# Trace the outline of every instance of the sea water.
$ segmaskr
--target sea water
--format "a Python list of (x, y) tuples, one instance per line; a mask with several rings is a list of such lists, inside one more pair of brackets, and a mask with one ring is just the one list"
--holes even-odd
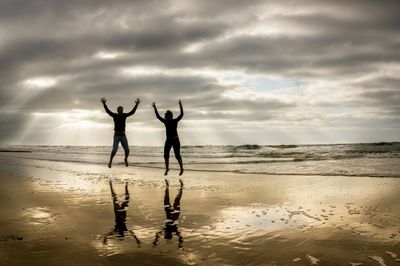
[[(318, 145), (246, 145), (236, 146), (232, 145), (218, 146), (211, 145), (201, 146), (182, 146), (181, 152), (186, 170), (203, 171), (232, 172), (254, 174), (287, 175), (332, 175), (378, 177), (400, 177), (400, 142), (387, 143), (336, 144)], [(1, 146), (0, 150), (29, 151), (16, 153), (12, 152), (2, 153), (1, 156), (64, 162), (74, 162), (96, 164), (107, 164), (111, 150), (111, 146), (19, 146)], [(131, 151), (129, 161), (132, 166), (154, 168), (164, 168), (163, 147), (139, 146), (130, 146)], [(123, 165), (123, 150), (121, 146), (113, 163), (117, 165)], [(173, 168), (177, 167), (172, 150), (170, 160)]]

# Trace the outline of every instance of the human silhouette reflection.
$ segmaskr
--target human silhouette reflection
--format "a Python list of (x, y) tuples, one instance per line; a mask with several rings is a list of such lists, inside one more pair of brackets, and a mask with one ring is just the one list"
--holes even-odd
[(103, 235), (103, 245), (107, 245), (109, 239), (113, 238), (115, 235), (118, 239), (122, 240), (125, 236), (125, 232), (135, 240), (139, 247), (141, 243), (133, 231), (128, 229), (126, 225), (126, 219), (127, 215), (126, 213), (128, 206), (130, 197), (128, 189), (128, 182), (125, 183), (125, 196), (123, 202), (119, 203), (117, 196), (114, 191), (111, 180), (109, 182), (110, 188), (113, 201), (113, 206), (115, 217), (115, 225), (113, 229), (109, 232)]
[(169, 191), (169, 184), (167, 179), (165, 179), (166, 186), (164, 200), (164, 209), (166, 214), (165, 227), (161, 230), (155, 234), (155, 238), (153, 242), (153, 247), (157, 246), (160, 236), (163, 235), (166, 240), (172, 240), (174, 233), (178, 238), (178, 248), (183, 248), (183, 238), (179, 230), (178, 225), (180, 213), (180, 201), (182, 196), (183, 186), (183, 182), (181, 179), (179, 180), (180, 184), (180, 188), (172, 206), (171, 206), (170, 202)]

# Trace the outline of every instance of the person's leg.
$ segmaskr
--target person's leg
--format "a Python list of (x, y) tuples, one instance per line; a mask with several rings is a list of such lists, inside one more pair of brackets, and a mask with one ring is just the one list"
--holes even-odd
[(167, 179), (165, 179), (166, 186), (164, 200), (164, 207), (170, 206), (169, 191), (169, 183)]
[(174, 139), (173, 146), (175, 156), (178, 161), (180, 167), (180, 171), (179, 175), (182, 175), (184, 171), (183, 166), (183, 164), (180, 152), (180, 143), (179, 139), (176, 139), (175, 141)]
[(110, 169), (112, 165), (112, 161), (118, 149), (119, 140), (118, 136), (114, 135), (113, 142), (113, 147), (111, 152), (110, 159), (108, 165), (108, 166)]
[(130, 196), (128, 189), (128, 182), (126, 182), (125, 185), (125, 196), (124, 201), (121, 205), (125, 210), (128, 207)]
[(125, 152), (125, 157), (124, 161), (127, 168), (128, 167), (128, 163), (127, 159), (129, 155), (130, 151), (127, 138), (126, 136), (121, 136), (121, 144)]
[(171, 141), (167, 140), (165, 141), (164, 150), (165, 167), (165, 174), (163, 175), (167, 175), (169, 170), (169, 156), (171, 148), (172, 144), (171, 146)]
[(118, 209), (118, 200), (115, 192), (114, 191), (112, 184), (112, 182), (110, 179), (109, 183), (112, 197), (114, 210), (115, 213)]
[(181, 179), (180, 182), (181, 185), (177, 195), (174, 201), (174, 205), (173, 206), (174, 210), (178, 210), (179, 212), (180, 208), (180, 201), (182, 196), (183, 188), (183, 183)]

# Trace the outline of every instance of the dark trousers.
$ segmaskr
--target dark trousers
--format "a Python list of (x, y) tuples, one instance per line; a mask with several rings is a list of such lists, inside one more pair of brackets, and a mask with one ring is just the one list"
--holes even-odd
[(168, 160), (171, 148), (172, 147), (173, 147), (174, 153), (177, 160), (179, 160), (181, 159), (180, 150), (180, 142), (178, 137), (174, 138), (166, 139), (164, 147), (164, 158)]

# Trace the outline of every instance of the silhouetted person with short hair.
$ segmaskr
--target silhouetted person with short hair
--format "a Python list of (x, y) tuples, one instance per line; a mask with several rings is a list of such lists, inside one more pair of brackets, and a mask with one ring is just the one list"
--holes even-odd
[(132, 230), (128, 230), (126, 223), (126, 216), (127, 218), (126, 211), (127, 211), (130, 197), (128, 189), (128, 182), (125, 183), (125, 195), (124, 199), (120, 205), (116, 194), (114, 191), (111, 180), (109, 182), (110, 188), (113, 201), (113, 206), (115, 217), (115, 226), (110, 232), (103, 235), (103, 244), (106, 245), (109, 239), (115, 235), (121, 239), (125, 237), (125, 232), (128, 232), (135, 240), (138, 246), (140, 246), (140, 241)]
[(118, 149), (119, 142), (120, 142), (125, 152), (125, 157), (124, 161), (126, 166), (128, 167), (128, 162), (127, 160), (130, 152), (127, 138), (125, 132), (126, 122), (126, 118), (134, 114), (140, 102), (141, 102), (139, 98), (136, 99), (135, 104), (132, 110), (128, 113), (123, 113), (123, 107), (119, 106), (117, 109), (117, 114), (110, 111), (106, 104), (107, 99), (103, 97), (100, 100), (103, 105), (107, 113), (113, 118), (114, 122), (114, 133), (113, 146), (108, 165), (109, 168), (111, 168), (113, 159)]
[(179, 175), (182, 175), (184, 170), (183, 168), (183, 164), (180, 152), (180, 144), (179, 137), (177, 131), (178, 122), (182, 119), (183, 115), (183, 109), (181, 101), (179, 99), (180, 114), (177, 118), (173, 119), (173, 114), (169, 109), (165, 113), (164, 119), (159, 114), (155, 103), (152, 104), (157, 118), (165, 125), (166, 131), (166, 139), (164, 147), (165, 171), (165, 175), (167, 175), (169, 170), (169, 158), (171, 147), (173, 147), (175, 156), (179, 163), (180, 167), (180, 171)]
[(165, 227), (161, 230), (155, 234), (155, 238), (153, 242), (153, 247), (155, 247), (159, 241), (160, 235), (164, 235), (165, 240), (171, 240), (174, 233), (178, 238), (178, 247), (181, 248), (183, 247), (183, 238), (180, 231), (178, 227), (180, 212), (180, 201), (182, 196), (183, 188), (183, 180), (179, 179), (180, 184), (180, 188), (172, 206), (171, 205), (169, 195), (169, 184), (167, 179), (165, 179), (166, 186), (164, 200), (164, 209), (166, 214)]

